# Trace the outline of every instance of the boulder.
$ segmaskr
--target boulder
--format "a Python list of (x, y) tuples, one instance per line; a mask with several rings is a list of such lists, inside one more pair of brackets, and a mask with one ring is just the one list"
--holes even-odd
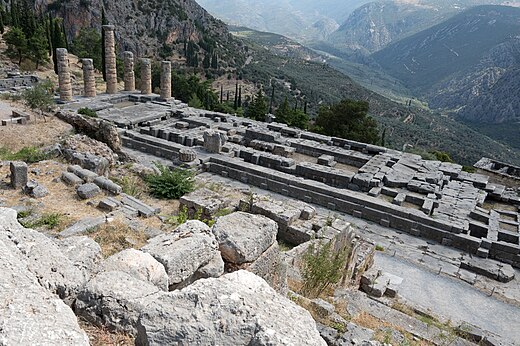
[(33, 198), (42, 198), (48, 195), (49, 193), (48, 189), (44, 186), (40, 184), (33, 180), (27, 182), (24, 188), (24, 192), (28, 195)]
[(140, 280), (129, 274), (117, 271), (108, 271), (106, 272), (101, 272), (88, 282), (79, 294), (75, 304), (75, 310), (77, 315), (83, 317), (88, 321), (99, 326), (104, 326), (112, 330), (119, 332), (125, 332), (134, 335), (136, 331), (136, 323), (140, 313), (148, 301), (144, 298), (149, 298), (160, 292), (159, 288), (145, 281)]
[(92, 183), (88, 183), (82, 185), (77, 188), (77, 193), (80, 198), (85, 199), (89, 199), (94, 197), (101, 193), (101, 190), (96, 184)]
[(150, 254), (134, 249), (127, 249), (109, 257), (103, 262), (100, 268), (100, 271), (119, 271), (124, 272), (140, 280), (148, 282), (156, 286), (162, 290), (168, 290), (168, 277), (166, 272), (164, 266), (155, 259)]
[(15, 252), (26, 261), (27, 269), (37, 278), (40, 285), (52, 293), (56, 294), (66, 302), (71, 304), (80, 288), (86, 283), (86, 278), (83, 272), (74, 265), (72, 261), (63, 254), (59, 247), (54, 241), (43, 234), (33, 230), (22, 227), (17, 221), (17, 213), (10, 209), (0, 208), (0, 238)]
[[(190, 220), (173, 231), (172, 233), (160, 235), (151, 239), (141, 250), (151, 255), (158, 261), (163, 264), (168, 275), (169, 287), (170, 291), (187, 285), (197, 279), (197, 271), (202, 269), (212, 261), (218, 254), (218, 244), (214, 236), (207, 225), (197, 220)], [(216, 276), (221, 275), (224, 269), (223, 266), (219, 270), (213, 271)]]
[(97, 242), (86, 236), (74, 236), (66, 238), (57, 241), (58, 246), (64, 255), (79, 269), (89, 278), (98, 271), (98, 267), (103, 259), (101, 248)]
[(255, 345), (259, 346), (276, 345), (299, 345), (326, 346), (325, 342), (320, 336), (315, 323), (309, 312), (274, 291), (264, 280), (249, 272), (241, 270), (218, 278), (200, 280), (181, 290), (158, 295), (145, 306), (138, 320), (136, 345)]
[(242, 212), (236, 212), (231, 214), (218, 218), (212, 229), (213, 232), (219, 244), (219, 249), (225, 261), (237, 264), (249, 263), (254, 261), (276, 242), (276, 237), (278, 229), (276, 222), (262, 215), (254, 215)]
[(32, 261), (27, 259), (11, 239), (12, 234), (5, 230), (17, 226), (16, 211), (0, 207), (0, 269), (0, 301), (4, 302), (0, 306), (0, 344), (5, 345), (89, 345), (88, 337), (79, 327), (76, 317), (71, 309), (55, 295), (42, 287), (34, 274), (28, 268)]

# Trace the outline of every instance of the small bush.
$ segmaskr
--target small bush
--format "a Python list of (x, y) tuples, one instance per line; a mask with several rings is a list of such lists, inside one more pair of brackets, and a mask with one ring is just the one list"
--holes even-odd
[(317, 297), (328, 288), (338, 283), (342, 276), (350, 253), (350, 248), (346, 246), (340, 249), (334, 249), (333, 241), (324, 242), (320, 241), (318, 245), (311, 244), (304, 256), (302, 272), (303, 281), (302, 294), (307, 297), (312, 298)]
[(378, 244), (375, 248), (377, 252), (378, 251), (383, 252), (385, 250), (384, 247)]
[(98, 117), (97, 112), (89, 108), (81, 108), (78, 110), (78, 114), (84, 115), (89, 117), (96, 118)]
[(129, 175), (121, 178), (120, 179), (114, 178), (114, 181), (120, 185), (124, 193), (131, 196), (138, 198), (142, 196), (145, 191), (145, 186), (143, 186), (143, 183), (140, 178), (133, 175)]
[(462, 171), (469, 173), (474, 173), (478, 170), (475, 167), (471, 166), (465, 166), (467, 165), (463, 166)]
[(10, 161), (24, 161), (27, 163), (33, 163), (45, 160), (49, 158), (49, 155), (43, 152), (39, 149), (35, 147), (24, 147), (19, 151), (15, 153), (11, 152), (8, 148), (0, 148), (0, 159)]
[(174, 170), (170, 170), (168, 167), (158, 164), (156, 166), (160, 173), (156, 174), (148, 175), (145, 179), (151, 194), (157, 198), (166, 199), (177, 199), (188, 193), (193, 191), (195, 187), (194, 174), (192, 171), (185, 169), (178, 168)]

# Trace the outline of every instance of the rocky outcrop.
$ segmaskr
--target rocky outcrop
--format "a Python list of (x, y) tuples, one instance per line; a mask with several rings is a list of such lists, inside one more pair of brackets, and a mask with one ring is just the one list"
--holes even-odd
[(145, 281), (140, 280), (129, 274), (118, 271), (109, 271), (100, 273), (86, 284), (80, 293), (75, 303), (75, 310), (77, 315), (92, 323), (99, 326), (103, 326), (115, 331), (135, 334), (137, 320), (141, 311), (147, 303), (146, 298), (160, 292), (159, 288)]
[[(220, 258), (217, 241), (207, 225), (197, 220), (191, 220), (180, 226), (171, 233), (158, 236), (150, 240), (148, 244), (141, 249), (142, 251), (150, 254), (158, 261), (163, 264), (168, 275), (169, 285), (169, 289), (171, 290), (183, 287), (191, 283), (205, 274), (211, 273), (215, 276), (221, 275), (224, 270), (224, 264)], [(206, 266), (210, 266), (212, 270), (207, 270)], [(201, 270), (204, 274), (200, 274)]]
[(97, 272), (99, 265), (103, 259), (101, 249), (98, 243), (86, 236), (73, 236), (59, 240), (57, 244), (62, 252), (73, 264), (76, 267), (83, 272), (86, 277), (90, 278), (93, 274)]
[(278, 225), (273, 220), (261, 215), (255, 215), (242, 212), (237, 212), (218, 218), (212, 230), (216, 237), (219, 244), (219, 249), (226, 264), (226, 271), (230, 272), (240, 269), (244, 269), (256, 274), (268, 282), (274, 288), (281, 293), (285, 292), (287, 288), (287, 282), (286, 269), (280, 254), (280, 250), (276, 241), (276, 236), (278, 232)]
[(236, 264), (241, 264), (254, 261), (263, 253), (275, 242), (278, 229), (277, 225), (273, 220), (261, 215), (255, 215), (242, 212), (236, 212), (219, 218), (218, 219), (212, 229), (217, 239), (222, 256), (226, 261)]
[(24, 252), (27, 248), (31, 254), (33, 249), (24, 247), (25, 239), (16, 238), (10, 230), (22, 228), (16, 220), (16, 211), (0, 207), (0, 269), (0, 302), (0, 344), (5, 345), (88, 345), (89, 341), (86, 335), (80, 328), (74, 314), (70, 308), (56, 296), (41, 286), (41, 279), (30, 268), (39, 259), (25, 256)]
[(148, 282), (156, 286), (162, 290), (168, 290), (168, 277), (163, 265), (153, 258), (150, 254), (134, 249), (126, 249), (106, 259), (101, 266), (100, 271), (119, 271), (124, 272), (140, 280)]
[(86, 282), (87, 278), (81, 270), (77, 268), (71, 260), (65, 256), (55, 242), (43, 234), (33, 230), (24, 228), (17, 222), (15, 210), (0, 208), (0, 239), (9, 247), (12, 252), (17, 254), (21, 260), (25, 261), (27, 270), (35, 277), (41, 286), (45, 288), (50, 292), (56, 294), (66, 302), (71, 304), (82, 285)]
[(200, 280), (182, 290), (158, 295), (143, 310), (138, 321), (136, 345), (208, 345), (212, 344), (227, 345), (300, 345), (325, 346), (326, 344), (317, 331), (316, 325), (309, 313), (286, 298), (279, 295), (260, 278), (253, 274), (242, 270), (214, 279)]
[(90, 118), (71, 111), (60, 111), (56, 113), (57, 117), (73, 126), (76, 131), (106, 144), (116, 153), (121, 154), (122, 144), (116, 127), (107, 121), (95, 118)]
[(284, 265), (276, 238), (278, 230), (278, 226), (276, 222), (262, 215), (257, 215), (241, 212), (237, 212), (218, 218), (212, 230), (216, 237), (219, 244), (219, 249), (226, 264), (226, 269), (228, 272), (240, 269), (245, 269), (261, 277), (279, 292), (284, 293), (286, 289), (286, 270)]

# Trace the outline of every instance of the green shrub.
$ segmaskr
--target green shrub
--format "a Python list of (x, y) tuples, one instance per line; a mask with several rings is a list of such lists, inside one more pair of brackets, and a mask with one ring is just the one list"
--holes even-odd
[(31, 146), (32, 147), (24, 147), (19, 151), (15, 153), (11, 152), (8, 148), (0, 148), (0, 159), (10, 161), (24, 161), (27, 163), (33, 163), (45, 160), (49, 158), (49, 155), (43, 152), (39, 149)]
[(155, 166), (159, 169), (159, 174), (148, 175), (145, 179), (151, 194), (157, 198), (166, 199), (177, 199), (188, 193), (193, 191), (195, 187), (194, 174), (192, 171), (185, 169), (179, 168), (172, 170), (165, 166), (158, 164)]
[(45, 227), (48, 229), (55, 229), (63, 220), (63, 214), (57, 213), (47, 213), (36, 219), (25, 222), (22, 222), (22, 225), (27, 228), (34, 228)]
[(462, 171), (469, 173), (474, 173), (478, 170), (475, 167), (471, 166), (469, 166), (465, 165), (464, 167), (463, 165)]
[(383, 252), (385, 250), (384, 247), (378, 244), (378, 246), (377, 244), (375, 248), (377, 250), (375, 251), (379, 251)]
[(340, 249), (335, 249), (332, 241), (325, 242), (321, 241), (316, 245), (311, 243), (303, 258), (303, 264), (302, 273), (303, 281), (302, 294), (307, 297), (312, 298), (317, 297), (328, 288), (338, 283), (342, 276), (350, 253), (350, 247), (346, 246)]
[(98, 117), (97, 112), (89, 108), (81, 108), (78, 110), (78, 114), (84, 115), (89, 117), (96, 118)]

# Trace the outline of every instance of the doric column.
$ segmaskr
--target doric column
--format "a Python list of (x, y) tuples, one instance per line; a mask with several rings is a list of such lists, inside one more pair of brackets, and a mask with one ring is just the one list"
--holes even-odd
[(146, 58), (142, 59), (141, 60), (141, 93), (144, 94), (151, 94), (152, 92), (152, 83), (151, 64), (151, 60)]
[(104, 44), (105, 50), (105, 60), (106, 82), (106, 92), (109, 94), (115, 94), (117, 91), (117, 76), (116, 59), (115, 46), (114, 25), (103, 25), (103, 28), (105, 36)]
[(73, 97), (71, 80), (69, 64), (68, 55), (67, 49), (63, 48), (57, 48), (56, 51), (57, 57), (58, 71), (58, 75), (60, 94), (60, 101), (71, 101)]
[(83, 72), (84, 90), (84, 96), (87, 97), (95, 97), (96, 95), (96, 84), (94, 70), (93, 60), (91, 59), (82, 59)]
[(161, 91), (160, 92), (160, 97), (162, 100), (166, 100), (170, 99), (172, 94), (171, 75), (171, 62), (169, 61), (162, 61), (161, 66), (161, 74), (160, 87)]
[(127, 91), (134, 91), (135, 89), (135, 84), (134, 61), (134, 56), (132, 52), (126, 51), (123, 53), (124, 59), (124, 90)]

